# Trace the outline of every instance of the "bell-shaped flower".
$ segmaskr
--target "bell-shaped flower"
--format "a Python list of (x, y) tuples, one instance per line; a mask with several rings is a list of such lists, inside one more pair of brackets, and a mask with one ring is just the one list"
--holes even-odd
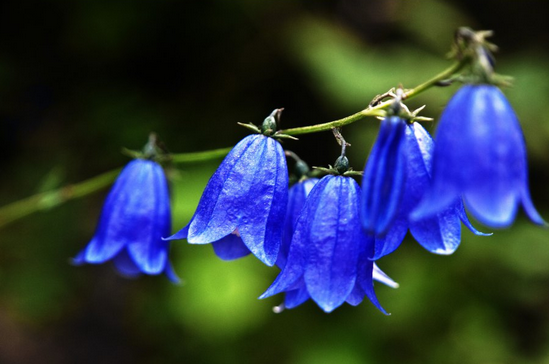
[(394, 251), (400, 245), (408, 230), (416, 240), (427, 250), (433, 253), (446, 255), (451, 254), (456, 250), (460, 243), (461, 235), (461, 221), (476, 235), (487, 235), (478, 231), (472, 226), (465, 213), (461, 199), (457, 200), (445, 209), (434, 215), (418, 220), (410, 219), (410, 214), (429, 190), (431, 178), (432, 160), (435, 144), (428, 132), (418, 123), (406, 124), (404, 148), (406, 175), (403, 195), (398, 208), (398, 213), (389, 230), (385, 235), (376, 237), (375, 248), (375, 254), (371, 259), (377, 259)]
[(259, 134), (255, 134), (246, 137), (236, 145), (226, 157), (209, 181), (199, 202), (196, 212), (187, 226), (167, 240), (186, 238), (190, 244), (213, 244), (214, 250), (219, 257), (227, 260), (234, 259), (247, 255), (250, 251), (264, 263), (270, 266), (275, 263), (280, 247), (288, 194), (288, 174), (284, 152), (279, 142), (269, 137)]
[[(318, 182), (318, 178), (309, 178), (298, 182), (289, 189), (288, 205), (281, 247), (276, 264), (280, 269), (284, 269), (286, 264), (296, 223), (307, 198), (314, 185)], [(285, 292), (285, 297), (283, 305), (275, 307), (279, 311), (285, 308), (290, 309), (302, 304), (310, 298), (303, 280), (301, 280), (302, 284), (291, 290)], [(359, 261), (359, 267), (363, 266), (366, 270), (368, 269), (373, 270), (373, 279), (381, 282), (396, 289), (399, 285), (378, 268), (376, 264), (371, 262), (366, 256)], [(355, 305), (361, 301), (366, 293), (357, 290), (357, 300), (359, 296), (361, 300), (356, 302)], [(355, 283), (355, 287), (359, 284), (360, 283)], [(346, 302), (350, 302), (348, 298)]]
[(483, 85), (465, 85), (454, 95), (442, 114), (435, 138), (436, 146), (433, 158), (433, 174), (431, 188), (412, 216), (419, 219), (442, 212), (462, 197), (469, 212), (479, 221), (487, 226), (495, 228), (507, 227), (514, 221), (519, 203), (523, 206), (526, 213), (535, 224), (545, 224), (532, 203), (528, 186), (526, 147), (519, 122), (512, 108), (502, 93), (495, 85)]
[(375, 236), (385, 234), (397, 215), (402, 195), (406, 173), (405, 155), (403, 151), (405, 146), (405, 121), (398, 117), (394, 116), (384, 119), (381, 123), (380, 130), (376, 141), (369, 156), (364, 169), (362, 184), (361, 217), (362, 225), (366, 232)]
[(76, 264), (88, 263), (97, 264), (112, 260), (116, 268), (124, 275), (132, 277), (142, 273), (152, 275), (164, 273), (173, 281), (178, 281), (168, 259), (169, 244), (161, 238), (171, 232), (171, 220), (170, 205), (167, 181), (162, 168), (159, 164), (151, 160), (135, 159), (123, 169), (110, 192), (103, 207), (100, 220), (94, 236), (87, 246), (72, 260)]
[(324, 177), (313, 187), (297, 220), (286, 264), (274, 282), (260, 298), (268, 297), (286, 291), (285, 305), (289, 308), (299, 305), (310, 297), (326, 312), (330, 312), (345, 302), (355, 287), (359, 270), (363, 270), (358, 264), (364, 262), (371, 267), (363, 278), (369, 297), (378, 308), (383, 311), (374, 293), (372, 280), (373, 264), (369, 259), (359, 260), (359, 255), (363, 249), (367, 251), (373, 249), (373, 245), (362, 231), (359, 216), (360, 187), (351, 177), (329, 175)]

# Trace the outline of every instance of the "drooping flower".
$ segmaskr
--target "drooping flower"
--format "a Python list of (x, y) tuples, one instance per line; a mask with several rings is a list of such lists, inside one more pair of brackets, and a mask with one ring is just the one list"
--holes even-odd
[[(318, 181), (318, 178), (309, 178), (298, 182), (289, 189), (288, 205), (281, 247), (276, 264), (280, 269), (284, 269), (288, 258), (293, 235), (298, 218), (309, 194)], [(282, 306), (277, 306), (276, 309), (280, 310), (284, 308), (291, 309), (301, 304), (310, 299), (307, 289), (303, 280), (301, 284), (286, 292), (284, 302)], [(359, 257), (359, 261), (358, 266), (367, 269), (373, 270), (373, 279), (381, 282), (396, 289), (399, 285), (395, 282), (373, 263), (373, 268), (371, 263), (367, 256)], [(352, 302), (356, 305), (361, 302), (365, 294), (357, 288), (352, 290), (357, 292), (357, 302)], [(355, 287), (360, 287), (360, 284), (355, 282)], [(348, 297), (347, 302), (351, 302)]]
[(199, 202), (196, 212), (187, 226), (167, 240), (186, 238), (190, 244), (213, 244), (214, 250), (219, 257), (227, 260), (239, 258), (251, 252), (264, 263), (270, 266), (274, 264), (277, 258), (281, 242), (282, 230), (286, 209), (288, 190), (288, 175), (284, 151), (279, 142), (265, 135), (255, 134), (246, 137), (233, 148), (210, 179)]
[(406, 167), (404, 151), (405, 143), (405, 121), (397, 116), (385, 118), (381, 123), (379, 134), (366, 163), (362, 183), (361, 216), (362, 225), (367, 233), (376, 236), (385, 234), (396, 217), (400, 203), (406, 175)]
[(469, 212), (478, 220), (487, 226), (495, 228), (507, 227), (514, 221), (519, 203), (521, 204), (529, 218), (536, 224), (544, 224), (543, 220), (536, 210), (532, 203), (528, 186), (526, 148), (519, 122), (512, 108), (502, 93), (495, 85), (464, 85), (452, 98), (442, 114), (435, 138), (436, 144), (433, 159), (433, 176), (430, 190), (412, 216), (417, 219), (433, 215), (446, 209), (462, 197)]
[[(301, 211), (296, 224), (286, 264), (274, 282), (260, 298), (268, 297), (281, 292), (286, 292), (285, 304), (287, 308), (292, 308), (311, 298), (326, 312), (330, 312), (345, 302), (358, 285), (362, 293), (366, 294), (377, 307), (384, 312), (377, 299), (373, 290), (373, 262), (368, 259), (359, 259), (361, 252), (373, 249), (373, 244), (362, 231), (359, 216), (360, 187), (351, 177), (329, 175), (324, 177), (314, 186)], [(360, 270), (366, 274), (357, 281), (357, 275)], [(363, 264), (368, 266), (358, 266)]]
[(152, 275), (164, 273), (173, 281), (178, 281), (168, 259), (168, 243), (161, 238), (168, 235), (171, 229), (171, 219), (169, 195), (167, 182), (162, 167), (152, 160), (134, 159), (123, 169), (109, 194), (103, 207), (100, 220), (94, 236), (87, 246), (72, 260), (77, 265), (86, 263), (97, 264), (112, 260), (118, 271), (127, 276), (133, 277), (142, 273)]
[(469, 221), (465, 212), (462, 201), (458, 198), (454, 203), (438, 213), (428, 217), (416, 220), (410, 218), (410, 214), (418, 205), (423, 197), (429, 190), (431, 178), (432, 158), (435, 145), (433, 140), (427, 131), (418, 123), (406, 124), (403, 152), (405, 156), (406, 175), (403, 195), (398, 207), (398, 212), (388, 232), (383, 236), (377, 236), (375, 246), (375, 254), (371, 259), (377, 259), (396, 250), (409, 230), (415, 240), (427, 250), (433, 253), (446, 255), (451, 254), (456, 250), (460, 243), (461, 235), (461, 221), (476, 235), (487, 235), (476, 230)]

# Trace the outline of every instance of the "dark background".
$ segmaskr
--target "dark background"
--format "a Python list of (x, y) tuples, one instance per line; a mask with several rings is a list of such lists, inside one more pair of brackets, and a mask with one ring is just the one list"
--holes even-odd
[[(549, 52), (549, 1), (438, 1), (434, 0), (258, 1), (249, 0), (173, 1), (29, 1), (2, 1), (0, 10), (0, 206), (67, 183), (78, 182), (127, 163), (120, 147), (140, 149), (151, 130), (157, 132), (172, 152), (189, 152), (231, 146), (248, 133), (235, 122), (261, 122), (274, 108), (285, 107), (281, 123), (284, 128), (331, 121), (363, 109), (374, 96), (402, 83), (412, 88), (452, 64), (445, 57), (457, 26), (495, 30), (492, 41), (499, 45), (497, 72), (515, 77), (514, 86), (504, 90), (522, 122), (528, 146), (532, 197), (543, 216), (549, 220)], [(344, 306), (327, 315), (311, 302), (276, 316), (270, 309), (282, 299), (256, 300), (278, 273), (250, 257), (233, 262), (219, 262), (209, 247), (173, 242), (172, 260), (185, 285), (173, 286), (163, 277), (145, 277), (132, 281), (119, 277), (109, 264), (75, 268), (68, 262), (91, 238), (107, 190), (22, 220), (0, 230), (0, 363), (523, 363), (549, 363), (549, 232), (529, 223), (521, 214), (513, 227), (483, 239), (464, 232), (462, 246), (450, 257), (431, 255), (410, 239), (378, 264), (402, 286), (397, 291), (377, 284), (378, 297), (392, 316), (385, 317), (367, 302), (357, 307)], [(205, 183), (216, 168), (215, 162), (181, 166), (173, 185), (174, 230), (181, 228), (191, 217)], [(336, 159), (339, 147), (327, 131), (284, 143), (313, 165), (325, 166)], [(352, 146), (348, 151), (353, 167), (361, 170), (378, 128), (375, 118), (348, 125), (342, 132)], [(457, 86), (430, 90), (408, 103), (410, 108), (427, 104), (424, 115), (436, 118)], [(426, 123), (427, 130), (434, 131), (434, 124)]]

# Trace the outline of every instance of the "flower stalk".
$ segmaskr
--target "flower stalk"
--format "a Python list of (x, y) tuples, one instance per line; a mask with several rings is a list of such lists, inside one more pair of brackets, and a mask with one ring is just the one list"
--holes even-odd
[[(393, 100), (387, 100), (368, 107), (352, 115), (333, 121), (325, 123), (281, 130), (277, 133), (288, 135), (296, 135), (312, 133), (326, 131), (347, 125), (363, 119), (367, 117), (382, 117), (386, 116), (385, 109), (392, 105)], [(402, 100), (410, 99), (418, 95), (434, 86), (436, 86), (442, 81), (449, 79), (457, 73), (469, 62), (469, 58), (464, 58), (460, 61), (455, 63), (451, 66), (430, 79), (412, 89), (406, 90), (402, 95)]]
[[(117, 168), (78, 183), (66, 185), (60, 188), (36, 194), (26, 198), (11, 203), (0, 208), (0, 229), (20, 219), (39, 211), (45, 211), (58, 206), (70, 200), (86, 196), (101, 190), (107, 187), (113, 183), (120, 172), (122, 168)], [(218, 159), (226, 155), (231, 149), (231, 147), (198, 152), (171, 154), (171, 161), (174, 163), (194, 163)]]
[[(73, 199), (85, 196), (98, 191), (112, 184), (121, 169), (117, 168), (76, 184), (72, 184), (53, 190), (37, 194), (4, 206), (0, 208), (0, 228), (36, 212), (50, 209)], [(386, 117), (386, 109), (393, 104), (393, 99), (384, 101), (377, 103), (349, 116), (330, 122), (308, 126), (280, 130), (272, 136), (287, 137), (297, 135), (327, 131), (350, 124), (368, 117)], [(402, 100), (407, 100), (455, 76), (463, 67), (469, 63), (469, 56), (463, 58), (432, 78), (412, 89), (406, 90), (402, 95)], [(194, 163), (218, 159), (228, 154), (232, 147), (199, 152), (171, 154), (171, 163)]]

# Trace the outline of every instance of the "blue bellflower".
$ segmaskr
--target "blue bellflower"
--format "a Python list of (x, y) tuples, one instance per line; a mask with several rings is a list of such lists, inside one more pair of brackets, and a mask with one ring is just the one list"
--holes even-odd
[(436, 214), (419, 220), (410, 219), (410, 214), (418, 205), (423, 197), (429, 190), (431, 178), (432, 158), (435, 147), (434, 141), (426, 130), (418, 123), (406, 124), (404, 137), (402, 141), (405, 158), (406, 172), (403, 195), (398, 207), (398, 214), (386, 235), (376, 238), (375, 249), (375, 254), (371, 259), (377, 259), (396, 250), (409, 230), (415, 240), (427, 250), (433, 253), (446, 255), (451, 254), (456, 250), (460, 243), (461, 237), (461, 221), (476, 235), (486, 235), (476, 230), (467, 218), (461, 199), (457, 199), (454, 203)]
[[(356, 305), (366, 295), (381, 310), (385, 312), (377, 300), (373, 287), (373, 262), (366, 258), (373, 248), (373, 244), (362, 231), (359, 216), (360, 187), (351, 177), (329, 175), (322, 178), (313, 188), (297, 220), (286, 264), (274, 282), (260, 298), (264, 298), (286, 291), (285, 306), (290, 309), (311, 298), (326, 312), (330, 312), (346, 301)], [(351, 300), (347, 299), (352, 295)]]
[(436, 135), (436, 146), (433, 159), (433, 175), (431, 189), (412, 216), (417, 219), (433, 215), (446, 209), (462, 196), (469, 212), (484, 225), (495, 228), (507, 227), (514, 221), (517, 211), (518, 205), (522, 204), (527, 215), (536, 225), (545, 223), (532, 204), (528, 185), (526, 147), (519, 122), (512, 108), (502, 93), (495, 85), (464, 85), (452, 98), (442, 114)]
[(171, 233), (171, 219), (168, 186), (162, 167), (154, 161), (139, 159), (135, 159), (129, 163), (120, 174), (109, 194), (103, 207), (100, 220), (94, 236), (87, 246), (72, 260), (76, 264), (90, 263), (97, 264), (112, 260), (118, 271), (127, 276), (133, 277), (142, 273), (152, 275), (164, 273), (173, 281), (179, 281), (168, 260), (168, 243), (161, 238)]
[(216, 254), (221, 258), (227, 260), (236, 259), (251, 253), (267, 265), (272, 266), (276, 261), (280, 246), (288, 195), (288, 174), (284, 152), (279, 142), (265, 135), (255, 134), (246, 137), (235, 146), (227, 156), (207, 184), (194, 215), (188, 225), (167, 240), (186, 238), (190, 244), (205, 244), (212, 243)]
[[(307, 198), (310, 192), (319, 180), (316, 178), (310, 178), (298, 182), (289, 189), (288, 200), (288, 205), (284, 227), (282, 242), (276, 265), (281, 269), (285, 267), (287, 260), (296, 223)], [(307, 301), (310, 297), (303, 281), (302, 284), (290, 290), (285, 292), (285, 297), (283, 305), (276, 308), (278, 310), (285, 308), (291, 309)], [(388, 276), (374, 263), (373, 266), (373, 279), (381, 282), (393, 288), (397, 288), (399, 285)], [(365, 294), (360, 288), (360, 284), (355, 283), (355, 288), (352, 292), (356, 298), (356, 302), (352, 302), (356, 305), (361, 302)], [(370, 267), (369, 262), (366, 262), (366, 267)], [(365, 257), (359, 261), (369, 258)], [(347, 298), (348, 303), (351, 299)]]

